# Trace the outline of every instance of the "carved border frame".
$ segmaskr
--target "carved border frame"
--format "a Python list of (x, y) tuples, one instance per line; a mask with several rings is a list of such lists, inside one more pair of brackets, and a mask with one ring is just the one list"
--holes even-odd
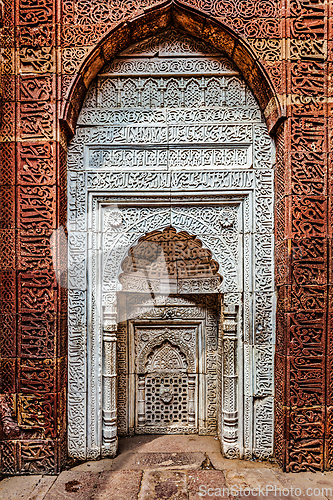
[[(87, 291), (87, 323), (89, 330), (84, 345), (88, 347), (87, 374), (82, 373), (82, 380), (88, 380), (85, 393), (90, 411), (87, 420), (89, 431), (86, 450), (89, 457), (115, 453), (117, 444), (115, 389), (116, 370), (115, 357), (117, 318), (117, 291), (121, 289), (118, 280), (120, 265), (129, 248), (148, 232), (171, 225), (178, 230), (184, 230), (199, 237), (205, 247), (211, 250), (224, 278), (220, 292), (223, 292), (227, 316), (223, 346), (226, 356), (224, 361), (223, 408), (221, 439), (223, 450), (228, 456), (266, 456), (272, 453), (272, 439), (264, 439), (265, 426), (273, 425), (273, 412), (266, 409), (266, 403), (273, 393), (274, 297), (273, 258), (273, 198), (272, 144), (260, 116), (244, 127), (243, 119), (235, 118), (229, 123), (240, 143), (253, 146), (253, 168), (232, 169), (226, 165), (217, 170), (214, 163), (206, 170), (192, 170), (192, 163), (183, 170), (138, 171), (124, 167), (119, 171), (94, 170), (88, 162), (90, 147), (97, 146), (99, 150), (110, 144), (150, 145), (180, 143), (192, 149), (195, 145), (192, 135), (168, 138), (166, 127), (155, 137), (156, 126), (151, 124), (137, 136), (135, 127), (122, 127), (120, 137), (99, 122), (93, 130), (81, 130), (69, 149), (68, 164), (72, 169), (69, 173), (69, 230), (77, 233), (70, 251), (69, 281), (70, 287)], [(238, 206), (241, 225), (237, 231), (238, 244), (233, 249), (221, 235), (225, 229), (216, 227), (199, 214), (192, 225), (194, 209), (184, 208), (184, 204), (195, 206), (220, 220), (213, 206), (221, 203), (226, 207)], [(256, 415), (266, 415), (265, 425), (259, 426), (253, 420), (255, 398)], [(118, 221), (110, 230), (104, 219), (104, 211), (109, 211), (108, 220)], [(208, 144), (214, 141), (205, 133), (200, 141)], [(238, 420), (237, 408), (244, 417), (244, 424)], [(127, 216), (127, 225), (118, 228), (119, 220), (123, 223)], [(225, 144), (228, 136), (221, 135), (220, 140)], [(229, 254), (233, 251), (238, 260)]]
[[(137, 414), (135, 410), (135, 400), (137, 388), (137, 381), (142, 373), (137, 373), (135, 369), (135, 360), (133, 355), (130, 360), (130, 371), (131, 377), (130, 384), (133, 389), (133, 395), (129, 389), (129, 409), (128, 414), (133, 425), (128, 426), (138, 431)], [(200, 419), (203, 420), (202, 410), (199, 403), (199, 383), (203, 385), (202, 378), (202, 369), (203, 361), (197, 358), (191, 361), (192, 366), (188, 372), (188, 376), (196, 377), (196, 385), (195, 385), (197, 394), (196, 403), (197, 408), (196, 415), (196, 421), (195, 430), (198, 431)], [(156, 326), (151, 324), (151, 322), (138, 319), (136, 320), (130, 320), (128, 327), (128, 338), (129, 352), (135, 352), (134, 332), (137, 327), (145, 327), (150, 326), (154, 328), (158, 328), (163, 325), (163, 321), (159, 322)], [(174, 321), (172, 324), (173, 327), (181, 326), (182, 327), (194, 327), (198, 334), (198, 341), (196, 345), (196, 349), (197, 351), (204, 342), (203, 335), (203, 321), (201, 320), (194, 321), (186, 320), (180, 322)], [(199, 366), (201, 366), (201, 371), (197, 371)], [(139, 355), (143, 357), (143, 352)]]
[[(115, 359), (115, 336), (109, 331), (104, 331), (100, 320), (102, 304), (107, 304), (109, 300), (108, 294), (101, 292), (101, 256), (97, 254), (101, 244), (101, 206), (107, 204), (116, 204), (150, 206), (158, 204), (158, 196), (138, 196), (123, 190), (119, 194), (99, 195), (86, 189), (86, 174), (70, 172), (70, 176), (76, 175), (79, 181), (76, 186), (78, 192), (89, 192), (84, 198), (83, 207), (89, 215), (88, 235), (84, 252), (87, 260), (89, 288), (85, 282), (82, 290), (69, 289), (69, 375), (69, 451), (72, 456), (83, 458), (96, 458), (101, 455), (111, 455), (115, 453), (116, 447), (115, 408), (103, 409), (103, 394), (115, 401), (115, 395), (112, 395), (111, 382), (116, 377), (115, 368), (110, 373), (102, 372), (107, 366), (106, 357)], [(174, 194), (174, 204), (187, 202), (201, 206), (219, 202), (229, 206), (238, 203), (246, 224), (249, 224), (249, 231), (243, 233), (244, 249), (243, 256), (247, 264), (238, 266), (238, 271), (244, 278), (244, 285), (237, 293), (225, 294), (225, 306), (231, 306), (231, 331), (237, 332), (234, 352), (238, 360), (238, 373), (230, 376), (237, 379), (237, 404), (240, 414), (244, 413), (244, 425), (241, 418), (235, 426), (235, 411), (230, 412), (229, 419), (235, 429), (232, 446), (221, 437), (224, 454), (231, 457), (239, 456), (249, 458), (254, 454), (261, 457), (272, 455), (273, 441), (262, 440), (262, 445), (256, 428), (253, 429), (253, 401), (256, 391), (252, 384), (252, 374), (256, 369), (256, 352), (261, 350), (271, 359), (270, 374), (264, 374), (265, 381), (270, 380), (270, 392), (260, 392), (261, 400), (256, 402), (256, 415), (265, 414), (266, 422), (271, 423), (273, 439), (273, 409), (272, 405), (273, 383), (274, 306), (273, 285), (273, 256), (270, 257), (271, 279), (272, 284), (270, 316), (271, 329), (268, 342), (255, 347), (255, 330), (266, 327), (267, 318), (259, 317), (255, 312), (258, 295), (252, 284), (256, 277), (254, 268), (258, 268), (257, 262), (250, 262), (252, 245), (259, 245), (259, 254), (265, 252), (264, 237), (256, 238), (255, 232), (251, 232), (256, 222), (254, 214), (258, 212), (255, 192), (258, 188), (265, 192), (264, 204), (267, 211), (267, 201), (272, 200), (273, 172), (257, 170), (253, 175), (251, 189), (230, 190), (226, 197), (225, 190), (221, 196), (216, 190), (208, 195), (201, 192), (196, 193)], [(87, 324), (92, 325), (87, 333), (85, 323), (79, 329), (71, 319), (76, 315), (78, 298), (81, 304), (81, 312), (88, 310)], [(160, 203), (165, 203), (170, 201), (170, 193), (160, 193)], [(77, 250), (70, 245), (69, 260), (78, 256)], [(258, 374), (254, 378), (259, 387), (262, 375)], [(124, 256), (134, 242), (129, 240)], [(108, 304), (114, 311), (116, 304)], [(273, 220), (272, 209), (269, 218)], [(219, 260), (213, 252), (214, 260)], [(188, 230), (187, 226), (178, 229)], [(235, 313), (238, 308), (237, 322)], [(238, 444), (234, 445), (235, 436)], [(252, 302), (252, 313), (249, 307)], [(87, 427), (90, 432), (86, 434)], [(105, 394), (106, 384), (108, 388)]]

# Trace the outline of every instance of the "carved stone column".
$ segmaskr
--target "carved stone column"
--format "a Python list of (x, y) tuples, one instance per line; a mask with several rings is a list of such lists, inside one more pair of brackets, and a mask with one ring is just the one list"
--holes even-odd
[(102, 419), (102, 456), (107, 457), (112, 457), (116, 455), (118, 446), (117, 429), (117, 408), (116, 397), (117, 383), (116, 360), (116, 344), (117, 338), (116, 333), (117, 327), (116, 314), (114, 311), (114, 305), (110, 308), (105, 308), (104, 313), (103, 338), (103, 396)]
[(196, 379), (196, 375), (194, 374), (189, 374), (188, 379), (188, 408), (189, 414), (188, 418), (189, 424), (194, 426), (196, 421), (196, 385), (197, 387)]
[(140, 426), (144, 426), (146, 421), (145, 414), (145, 376), (143, 375), (139, 375), (138, 380), (138, 397), (137, 401), (138, 407), (137, 420), (138, 418), (137, 425)]
[(222, 408), (223, 421), (222, 424), (222, 450), (226, 457), (231, 458), (235, 458), (239, 456), (238, 434), (238, 418), (237, 395), (238, 382), (237, 367), (237, 325), (236, 318), (237, 312), (235, 306), (230, 306), (224, 309), (223, 334), (223, 385)]

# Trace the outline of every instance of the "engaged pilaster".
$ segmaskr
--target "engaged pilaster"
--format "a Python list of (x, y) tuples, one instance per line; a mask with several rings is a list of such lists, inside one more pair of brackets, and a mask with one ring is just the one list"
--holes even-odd
[(222, 412), (223, 416), (222, 439), (222, 449), (224, 454), (229, 458), (235, 458), (239, 456), (238, 431), (238, 417), (237, 394), (237, 385), (238, 381), (237, 368), (237, 325), (236, 318), (237, 312), (235, 306), (230, 306), (224, 310), (223, 333), (223, 383)]
[(106, 307), (104, 313), (103, 340), (103, 398), (102, 421), (102, 456), (107, 457), (112, 457), (116, 455), (118, 446), (117, 429), (117, 417), (116, 394), (117, 386), (116, 357), (116, 344), (117, 338), (116, 334), (117, 328), (116, 313), (113, 311), (114, 307), (112, 306), (110, 311)]

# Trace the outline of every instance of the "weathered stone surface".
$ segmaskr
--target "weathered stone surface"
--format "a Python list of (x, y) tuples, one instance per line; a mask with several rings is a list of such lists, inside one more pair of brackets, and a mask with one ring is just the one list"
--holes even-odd
[(160, 499), (181, 500), (188, 500), (187, 487), (187, 480), (185, 472), (172, 470), (174, 471), (145, 471), (143, 477), (138, 500), (154, 500), (158, 498)]
[(142, 476), (142, 471), (126, 470), (121, 471), (117, 471), (103, 472), (99, 478), (95, 488), (91, 496), (91, 500), (107, 500), (111, 499), (124, 500), (137, 500)]
[(42, 478), (39, 474), (35, 476), (26, 476), (11, 478), (5, 478), (0, 481), (0, 498), (8, 500), (28, 500), (29, 497)]
[(203, 470), (201, 471), (188, 471), (188, 484), (189, 500), (199, 500), (205, 496), (222, 497), (228, 498), (225, 477), (221, 471), (209, 470)]
[(44, 499), (46, 494), (56, 480), (57, 478), (54, 476), (43, 476), (33, 490), (28, 499), (29, 500), (42, 500)]
[(65, 500), (72, 497), (78, 500), (90, 500), (92, 492), (96, 484), (99, 475), (98, 473), (82, 472), (64, 471), (46, 494), (44, 498), (47, 500)]
[(93, 473), (111, 470), (113, 465), (113, 460), (111, 459), (100, 459), (102, 460), (95, 461), (91, 461), (85, 462), (79, 465), (72, 468), (71, 470), (75, 472), (93, 472)]
[(186, 453), (191, 452), (216, 453), (221, 457), (219, 440), (211, 436), (187, 435), (144, 435), (128, 437), (121, 437), (119, 440), (119, 454), (130, 452), (135, 453), (162, 453), (168, 451), (168, 453)]
[(231, 460), (225, 457), (219, 452), (212, 452), (208, 451), (207, 454), (214, 468), (218, 470), (231, 470), (244, 469), (261, 468), (265, 465), (265, 468), (274, 469), (278, 467), (277, 463), (272, 463), (268, 461), (254, 460), (255, 461), (247, 460), (246, 461), (237, 459)]
[(143, 453), (127, 453), (119, 455), (118, 457), (114, 459), (112, 467), (113, 470), (127, 469), (140, 470), (152, 469), (156, 470), (163, 469), (191, 469), (200, 468), (202, 463), (205, 459), (205, 454), (201, 452), (186, 452), (182, 453), (178, 452), (160, 453), (157, 452), (153, 453)]
[[(95, 462), (89, 462), (56, 476), (28, 476), (7, 478), (0, 481), (0, 498), (6, 500), (37, 500), (81, 498), (92, 500), (142, 500), (147, 499), (160, 500), (175, 499), (198, 500), (202, 498), (223, 498), (234, 499), (249, 498), (253, 500), (257, 498), (283, 498), (299, 500), (317, 498), (321, 500), (333, 500), (333, 472), (320, 473), (302, 472), (298, 474), (286, 474), (269, 462), (259, 463), (214, 458), (216, 464), (225, 465), (219, 470), (214, 470), (206, 458), (200, 469), (179, 470), (178, 468), (169, 470), (133, 470), (127, 469), (109, 470), (114, 460), (102, 460)], [(199, 436), (196, 440), (197, 447), (203, 447), (209, 441), (209, 437)], [(171, 438), (169, 444), (165, 441), (165, 453), (172, 453), (174, 444)], [(94, 466), (94, 472), (79, 472), (78, 467)], [(138, 457), (139, 442), (137, 442), (138, 447), (132, 446), (132, 453)], [(144, 446), (149, 454), (149, 443), (146, 435)], [(130, 453), (128, 449), (123, 458), (128, 459)], [(183, 439), (188, 439), (192, 436), (178, 436)], [(218, 453), (212, 451), (211, 457)], [(128, 440), (121, 438), (123, 442)], [(155, 452), (158, 458), (159, 453)]]

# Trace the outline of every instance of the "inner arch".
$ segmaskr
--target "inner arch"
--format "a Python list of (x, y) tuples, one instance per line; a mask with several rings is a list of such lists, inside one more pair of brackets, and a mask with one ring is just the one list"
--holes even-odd
[[(203, 279), (212, 281), (211, 288), (217, 290), (222, 281), (222, 277), (218, 272), (219, 264), (212, 257), (212, 252), (202, 247), (202, 242), (195, 236), (189, 234), (185, 231), (177, 232), (175, 228), (170, 226), (161, 231), (154, 231), (139, 239), (138, 243), (130, 249), (121, 266), (123, 271), (119, 278), (124, 290), (129, 289), (134, 292), (131, 282), (140, 283), (140, 291), (144, 289), (143, 283), (146, 282), (146, 291), (150, 290), (165, 292), (167, 287), (170, 292), (179, 292), (182, 288), (186, 279), (188, 286), (189, 280)], [(206, 286), (208, 291), (208, 283)]]

